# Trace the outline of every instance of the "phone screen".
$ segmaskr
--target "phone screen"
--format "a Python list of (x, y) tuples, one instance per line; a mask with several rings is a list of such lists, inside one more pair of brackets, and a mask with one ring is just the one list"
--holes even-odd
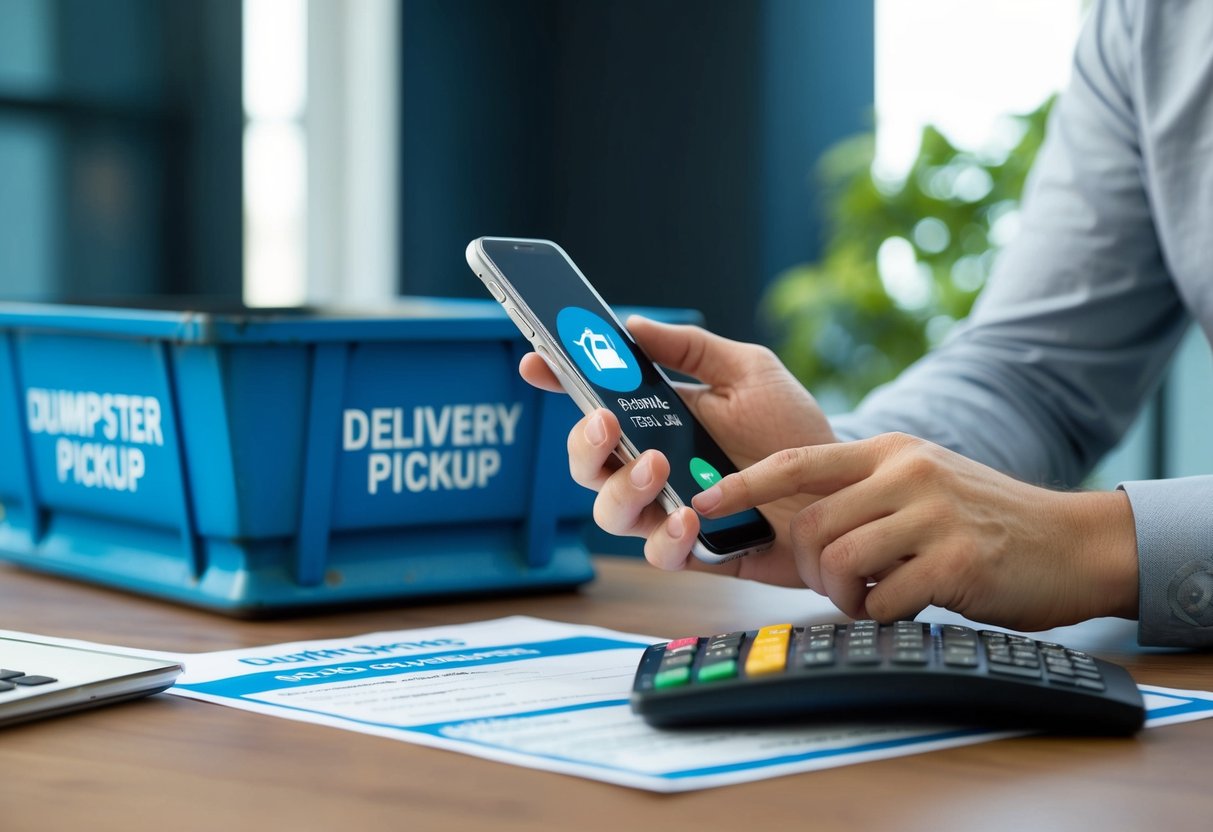
[[(694, 416), (667, 381), (590, 288), (559, 248), (545, 242), (483, 239), (483, 251), (512, 286), (572, 365), (576, 366), (602, 402), (618, 417), (624, 433), (639, 452), (657, 448), (670, 462), (669, 485), (687, 506), (695, 495), (737, 469)], [(769, 541), (774, 533), (762, 514), (751, 509), (721, 519), (701, 518), (701, 541), (714, 554), (732, 552)]]

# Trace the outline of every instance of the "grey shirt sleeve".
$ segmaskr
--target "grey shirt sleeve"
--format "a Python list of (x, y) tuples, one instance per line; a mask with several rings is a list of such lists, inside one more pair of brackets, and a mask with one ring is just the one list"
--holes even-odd
[(1213, 475), (1166, 480), (1123, 483), (1121, 487), (1129, 496), (1134, 512), (1139, 554), (1139, 642), (1147, 645), (1203, 647), (1213, 645), (1213, 510)]
[[(1134, 75), (1134, 22), (1142, 9), (1120, 2), (1097, 2), (1091, 12), (1076, 50), (1070, 86), (1059, 100), (1025, 194), (1020, 235), (1003, 253), (971, 317), (942, 345), (892, 383), (870, 395), (855, 412), (833, 420), (838, 438), (854, 439), (894, 430), (925, 437), (1028, 482), (1074, 487), (1121, 437), (1160, 380), (1189, 319), (1164, 260), (1155, 230), (1140, 146)], [(1213, 480), (1205, 483), (1139, 483), (1126, 486), (1138, 531), (1141, 637), (1147, 643), (1213, 644), (1213, 630), (1175, 620), (1167, 596), (1176, 570), (1209, 555), (1209, 524), (1200, 514), (1213, 515)], [(1173, 529), (1180, 522), (1189, 524), (1180, 534)]]

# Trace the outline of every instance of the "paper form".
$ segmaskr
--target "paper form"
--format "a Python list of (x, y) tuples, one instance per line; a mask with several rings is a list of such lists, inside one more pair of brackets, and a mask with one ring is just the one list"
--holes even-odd
[[(653, 728), (631, 713), (627, 700), (635, 667), (645, 647), (659, 638), (518, 616), (483, 622), (180, 656), (187, 670), (170, 693), (286, 718), (339, 727), (520, 765), (661, 792), (693, 790), (991, 740), (1014, 733), (951, 726), (847, 724), (666, 731)], [(1213, 716), (1213, 694), (1144, 687), (1151, 725)]]

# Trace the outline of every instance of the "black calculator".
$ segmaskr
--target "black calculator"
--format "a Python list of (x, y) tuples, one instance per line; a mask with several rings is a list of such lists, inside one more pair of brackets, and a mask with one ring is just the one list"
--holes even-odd
[(710, 725), (838, 718), (921, 721), (1041, 730), (1073, 734), (1131, 734), (1143, 725), (1146, 709), (1140, 692), (1125, 668), (1058, 644), (1007, 633), (958, 625), (903, 621), (886, 624), (862, 620), (845, 624), (773, 625), (754, 630), (678, 639), (649, 646), (639, 662), (631, 696), (632, 710), (656, 726)]

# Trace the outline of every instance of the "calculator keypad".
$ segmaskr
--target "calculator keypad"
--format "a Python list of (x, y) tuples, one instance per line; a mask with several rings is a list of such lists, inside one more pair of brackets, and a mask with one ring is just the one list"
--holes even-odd
[(654, 726), (699, 725), (829, 718), (924, 719), (941, 724), (971, 724), (1077, 733), (1125, 734), (1141, 728), (1146, 710), (1139, 689), (1123, 667), (1059, 645), (1014, 634), (959, 625), (903, 621), (886, 624), (863, 620), (842, 624), (816, 624), (800, 627), (782, 623), (755, 630), (682, 638), (648, 647), (638, 662), (630, 698), (632, 710)]
[(1051, 685), (1103, 692), (1105, 685), (1095, 660), (1084, 653), (1017, 635), (950, 624), (934, 625), (902, 620), (889, 625), (863, 620), (845, 624), (818, 624), (800, 628), (787, 624), (770, 625), (757, 631), (724, 633), (704, 638), (680, 638), (666, 644), (649, 684), (655, 690), (798, 672), (831, 673), (876, 666), (905, 671), (981, 672)]

